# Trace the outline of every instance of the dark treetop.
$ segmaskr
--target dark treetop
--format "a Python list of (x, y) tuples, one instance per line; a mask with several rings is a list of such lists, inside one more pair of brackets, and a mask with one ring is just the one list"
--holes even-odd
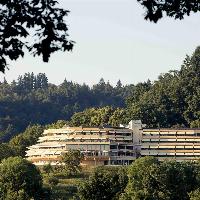
[(185, 15), (189, 15), (188, 16), (193, 12), (195, 12), (195, 13), (200, 11), (200, 2), (197, 0), (136, 0), (146, 9), (145, 18), (147, 20), (148, 20), (152, 21), (156, 23), (158, 20), (162, 18), (164, 14), (167, 16), (172, 17), (176, 19), (183, 19)]
[[(0, 71), (5, 72), (6, 67), (8, 68), (7, 60), (17, 60), (20, 56), (23, 57), (24, 55), (24, 48), (27, 48), (30, 53), (34, 56), (38, 55), (38, 56), (42, 55), (44, 62), (48, 62), (50, 55), (55, 52), (60, 50), (63, 51), (68, 51), (72, 50), (74, 41), (67, 41), (68, 33), (67, 35), (68, 28), (64, 20), (65, 16), (67, 16), (69, 11), (62, 9), (56, 7), (58, 1), (52, 0), (1, 0), (0, 3)], [(30, 36), (32, 37), (33, 43), (30, 43)]]

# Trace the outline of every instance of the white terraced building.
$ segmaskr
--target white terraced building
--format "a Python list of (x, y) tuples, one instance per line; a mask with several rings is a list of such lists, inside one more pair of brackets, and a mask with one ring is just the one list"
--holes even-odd
[(59, 165), (60, 163), (61, 154), (73, 149), (80, 150), (84, 155), (84, 160), (82, 161), (82, 165), (127, 165), (131, 163), (136, 159), (140, 152), (142, 131), (142, 125), (140, 120), (135, 121), (131, 121), (128, 126), (122, 126), (118, 128), (95, 128), (73, 127), (64, 127), (60, 129), (51, 129), (45, 130), (42, 137), (40, 137), (37, 144), (29, 147), (26, 153), (27, 159), (31, 161), (36, 165), (42, 165), (50, 163), (52, 165)]
[(51, 129), (45, 130), (42, 137), (40, 137), (37, 144), (29, 147), (26, 153), (27, 159), (38, 165), (43, 165), (49, 163), (53, 165), (59, 165), (60, 163), (61, 154), (70, 150), (71, 149), (79, 149), (84, 155), (84, 160), (82, 161), (82, 165), (127, 165), (131, 163), (139, 156), (152, 156), (157, 157), (160, 162), (166, 159), (174, 159), (178, 161), (200, 160), (200, 129), (149, 129), (145, 129), (140, 120), (132, 121), (126, 126), (121, 126), (118, 128), (95, 128), (73, 127), (64, 127), (60, 129)]
[(173, 159), (177, 161), (184, 161), (199, 160), (200, 158), (200, 129), (145, 129), (143, 130), (142, 139), (142, 146), (141, 155), (144, 156), (152, 156), (157, 157), (159, 161), (162, 161), (166, 159)]

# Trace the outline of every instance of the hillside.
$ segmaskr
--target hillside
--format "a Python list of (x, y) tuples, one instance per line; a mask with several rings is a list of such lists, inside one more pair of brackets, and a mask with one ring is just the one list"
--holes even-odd
[(53, 123), (59, 120), (67, 120), (69, 124), (79, 126), (79, 125), (96, 126), (104, 124), (108, 124), (116, 126), (120, 123), (126, 123), (132, 119), (140, 119), (150, 127), (200, 127), (200, 105), (199, 101), (200, 95), (200, 48), (199, 46), (191, 56), (186, 56), (180, 69), (181, 70), (173, 71), (160, 75), (157, 80), (152, 83), (148, 80), (147, 82), (123, 86), (119, 80), (115, 87), (108, 82), (106, 84), (103, 79), (91, 87), (85, 84), (81, 85), (64, 79), (63, 83), (57, 86), (48, 82), (48, 79), (45, 74), (34, 75), (33, 73), (28, 73), (9, 84), (5, 79), (0, 85), (0, 137), (2, 141), (7, 141), (15, 135), (25, 130), (28, 125), (38, 124), (45, 125)]
[(90, 87), (85, 84), (81, 85), (70, 81), (64, 80), (63, 83), (57, 86), (48, 82), (48, 79), (45, 74), (34, 75), (33, 73), (26, 73), (25, 75), (18, 77), (18, 79), (9, 84), (5, 79), (3, 83), (0, 83), (0, 137), (2, 141), (6, 141), (16, 134), (24, 130), (28, 125), (39, 124), (44, 125), (52, 123), (58, 120), (69, 120), (72, 115), (76, 112), (82, 111), (87, 108), (94, 107), (103, 107), (109, 105), (115, 107), (124, 107), (126, 97), (130, 95), (133, 85), (123, 86), (119, 80), (117, 84), (114, 88), (108, 81), (106, 84), (102, 78), (99, 83)]

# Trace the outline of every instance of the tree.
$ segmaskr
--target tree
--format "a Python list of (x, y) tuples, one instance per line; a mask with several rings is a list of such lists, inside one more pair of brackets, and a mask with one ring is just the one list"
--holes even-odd
[(189, 15), (188, 16), (193, 12), (195, 13), (200, 11), (200, 2), (196, 0), (137, 0), (146, 10), (145, 19), (148, 20), (152, 21), (156, 23), (158, 20), (162, 18), (164, 14), (169, 17), (172, 17), (176, 19), (183, 19), (185, 15)]
[(112, 114), (109, 119), (108, 124), (112, 125), (114, 127), (119, 127), (120, 124), (126, 124), (127, 122), (126, 118), (127, 114), (125, 110), (126, 109), (117, 108)]
[[(125, 99), (131, 92), (131, 87), (126, 86), (118, 89), (116, 87), (111, 89), (109, 84), (98, 91), (84, 84), (82, 85), (65, 80), (62, 84), (57, 86), (48, 82), (48, 79), (45, 74), (39, 74), (35, 75), (32, 73), (27, 73), (19, 77), (13, 84), (7, 83), (0, 84), (0, 141), (6, 142), (16, 135), (24, 131), (29, 125), (36, 124), (47, 125), (55, 122), (63, 118), (63, 120), (55, 124), (57, 128), (65, 124), (64, 120), (69, 120), (74, 113), (83, 111), (87, 108), (95, 107), (93, 109), (89, 109), (87, 113), (85, 111), (83, 115), (79, 113), (73, 117), (72, 121), (74, 126), (79, 126), (82, 124), (90, 126), (94, 121), (94, 125), (107, 123), (107, 118), (109, 109), (102, 109), (101, 113), (99, 109), (97, 118), (93, 117), (96, 115), (96, 108), (102, 105), (111, 105), (115, 108), (124, 105)], [(94, 120), (91, 124), (91, 116)]]
[[(192, 56), (186, 56), (186, 57), (179, 71), (170, 71), (167, 73), (161, 74), (158, 79), (152, 86), (142, 87), (144, 89), (140, 90), (133, 90), (133, 95), (129, 97), (127, 101), (127, 105), (128, 115), (134, 119), (140, 119), (149, 127), (170, 127), (174, 126), (179, 127), (198, 127), (199, 125), (200, 112), (199, 111), (200, 105), (199, 101), (200, 95), (200, 54), (200, 47), (197, 47)], [(139, 93), (136, 91), (140, 91)]]
[(69, 121), (62, 120), (58, 120), (58, 121), (49, 125), (44, 126), (47, 128), (45, 129), (58, 129), (64, 127), (62, 126), (67, 126), (69, 123)]
[(156, 176), (158, 168), (158, 161), (156, 158), (152, 157), (145, 157), (143, 158), (138, 159), (129, 167), (128, 171), (128, 175), (129, 179), (127, 186), (125, 190), (126, 191), (126, 195), (122, 195), (123, 197), (126, 196), (127, 199), (135, 199), (139, 200), (146, 199), (158, 199), (160, 200), (165, 198), (161, 198), (161, 196), (163, 194), (159, 194), (158, 187), (158, 183), (156, 180)]
[(118, 88), (122, 88), (123, 85), (122, 84), (120, 78), (117, 82), (116, 87)]
[(53, 169), (51, 165), (52, 164), (46, 164), (48, 165), (44, 165), (43, 168), (42, 168), (45, 173), (49, 175), (52, 171), (53, 173)]
[(1, 145), (0, 143), (0, 153), (1, 151), (0, 156), (0, 163), (1, 161), (2, 160), (9, 157), (16, 155), (15, 154), (14, 150), (7, 144), (6, 143), (2, 143)]
[(104, 167), (106, 168), (102, 167), (101, 168), (97, 168), (94, 172), (89, 178), (90, 179), (86, 181), (81, 184), (80, 185), (78, 189), (78, 193), (81, 200), (101, 200), (106, 199), (104, 200), (118, 199), (120, 194), (123, 192), (126, 186), (128, 179), (125, 168), (118, 168), (110, 167), (112, 168)]
[(68, 152), (63, 154), (61, 158), (61, 161), (65, 164), (65, 168), (72, 174), (75, 174), (80, 171), (80, 164), (84, 157), (82, 153), (78, 150), (69, 150)]
[(3, 160), (0, 166), (0, 199), (3, 200), (7, 199), (8, 200), (28, 200), (33, 198), (34, 199), (39, 199), (40, 194), (42, 191), (42, 178), (39, 171), (36, 167), (36, 166), (32, 164), (26, 160), (20, 157), (11, 157)]
[(114, 109), (113, 107), (107, 106), (106, 107), (98, 108), (92, 108), (86, 109), (82, 112), (76, 113), (71, 117), (71, 124), (75, 126), (93, 126), (95, 127), (107, 125), (115, 126), (119, 126), (120, 123), (124, 123), (126, 120), (126, 113), (124, 109), (118, 108)]
[(59, 181), (59, 179), (57, 177), (51, 176), (47, 178), (47, 180), (48, 184), (52, 187), (58, 185)]
[(200, 185), (198, 174), (199, 170), (199, 166), (197, 164), (190, 162), (184, 162), (180, 163), (175, 161), (170, 161), (158, 162), (157, 158), (151, 157), (145, 157), (136, 160), (129, 168), (128, 172), (129, 180), (124, 194), (121, 195), (121, 199), (135, 199), (140, 200), (147, 199), (152, 200), (156, 199), (163, 200), (189, 200), (190, 196), (188, 195), (191, 194), (192, 196), (192, 191), (197, 189)]
[[(68, 28), (64, 20), (65, 16), (67, 16), (69, 11), (55, 7), (59, 3), (55, 0), (2, 0), (0, 3), (1, 8), (0, 11), (0, 45), (1, 43), (0, 52), (0, 71), (5, 73), (5, 69), (8, 65), (7, 60), (17, 60), (20, 56), (23, 57), (24, 55), (24, 48), (26, 47), (30, 53), (31, 53), (35, 56), (38, 55), (38, 56), (42, 55), (44, 62), (48, 62), (51, 54), (55, 52), (60, 50), (64, 51), (68, 51), (72, 50), (74, 42), (67, 39), (68, 35)], [(27, 42), (29, 36), (33, 36), (34, 40), (33, 44)], [(30, 34), (31, 31), (34, 31), (33, 35)]]
[(160, 185), (159, 187), (164, 189), (168, 195), (169, 200), (178, 200), (176, 199), (184, 200), (188, 200), (190, 199), (188, 194), (195, 190), (200, 186), (199, 183), (198, 173), (200, 168), (199, 167), (199, 166), (191, 162), (184, 162), (168, 161), (164, 161), (164, 162), (160, 164), (160, 172), (158, 178)]
[(9, 141), (9, 147), (15, 151), (15, 155), (21, 156), (23, 157), (25, 156), (25, 152), (27, 147), (32, 145), (36, 143), (38, 139), (42, 134), (45, 128), (40, 125), (34, 125), (32, 126), (28, 126), (24, 132), (16, 136)]

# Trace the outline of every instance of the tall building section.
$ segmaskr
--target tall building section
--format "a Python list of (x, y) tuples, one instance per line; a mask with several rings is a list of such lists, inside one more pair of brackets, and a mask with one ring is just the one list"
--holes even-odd
[(144, 129), (142, 135), (142, 144), (141, 155), (144, 156), (153, 156), (157, 157), (159, 161), (162, 161), (166, 159), (174, 159), (177, 161), (183, 161), (196, 160), (200, 159), (200, 129)]
[(42, 137), (40, 137), (37, 144), (29, 147), (26, 155), (28, 160), (32, 161), (35, 165), (43, 165), (49, 163), (53, 165), (59, 165), (61, 162), (61, 155), (64, 153), (74, 149), (79, 150), (84, 154), (84, 160), (82, 161), (82, 165), (127, 165), (133, 162), (139, 155), (139, 144), (138, 135), (141, 135), (142, 128), (141, 121), (132, 121), (132, 130), (128, 127), (111, 128), (107, 127), (97, 128), (73, 127), (64, 127), (60, 129), (51, 129), (45, 130)]

